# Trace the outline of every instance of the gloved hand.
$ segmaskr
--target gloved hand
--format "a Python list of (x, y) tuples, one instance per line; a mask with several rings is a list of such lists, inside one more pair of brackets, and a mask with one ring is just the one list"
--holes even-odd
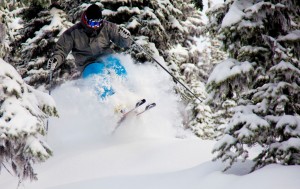
[(126, 29), (122, 27), (119, 27), (118, 31), (121, 36), (126, 39), (131, 35), (129, 31)]
[(47, 65), (47, 69), (51, 71), (54, 71), (58, 63), (57, 59), (53, 57), (54, 58), (50, 58), (48, 61)]

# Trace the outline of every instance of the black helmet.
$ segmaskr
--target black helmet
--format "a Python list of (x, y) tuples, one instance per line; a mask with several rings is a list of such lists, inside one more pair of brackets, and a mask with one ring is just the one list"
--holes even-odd
[(102, 10), (98, 5), (94, 4), (93, 4), (89, 6), (85, 12), (86, 16), (88, 20), (91, 19), (102, 19)]

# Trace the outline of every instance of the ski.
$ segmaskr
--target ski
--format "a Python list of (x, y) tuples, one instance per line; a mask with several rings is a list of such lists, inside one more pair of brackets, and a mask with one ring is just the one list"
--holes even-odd
[(153, 108), (156, 106), (156, 103), (152, 103), (148, 105), (147, 105), (143, 111), (136, 114), (136, 116), (138, 116)]
[(135, 107), (123, 114), (119, 121), (118, 120), (117, 125), (114, 129), (113, 132), (113, 134), (116, 130), (126, 118), (127, 116), (133, 112), (139, 107), (145, 103), (146, 101), (147, 100), (143, 99), (139, 101), (138, 101), (135, 106)]
[(129, 114), (145, 103), (146, 101), (147, 100), (143, 99), (139, 101), (138, 101), (135, 106), (135, 107), (123, 114), (123, 115), (119, 121), (118, 120), (118, 125), (124, 121), (128, 115)]
[(112, 133), (114, 134), (117, 129), (121, 124), (121, 123), (125, 121), (129, 114), (135, 113), (134, 114), (136, 115), (134, 116), (139, 116), (147, 111), (148, 111), (156, 106), (156, 103), (152, 103), (147, 105), (144, 110), (143, 110), (140, 112), (135, 112), (135, 110), (146, 102), (146, 101), (147, 100), (143, 99), (139, 101), (138, 101), (135, 106), (135, 107), (123, 114), (123, 115), (117, 123), (117, 125), (114, 129)]

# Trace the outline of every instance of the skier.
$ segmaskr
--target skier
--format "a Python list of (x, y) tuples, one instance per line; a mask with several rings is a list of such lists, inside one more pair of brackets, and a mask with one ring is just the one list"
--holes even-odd
[[(104, 61), (99, 61), (99, 58), (113, 53), (111, 46), (111, 42), (122, 48), (129, 48), (132, 42), (130, 32), (126, 29), (115, 24), (102, 19), (102, 10), (98, 5), (93, 4), (87, 8), (82, 15), (81, 21), (64, 32), (60, 37), (56, 45), (56, 48), (52, 56), (48, 61), (47, 68), (52, 72), (60, 66), (62, 65), (68, 54), (72, 51), (75, 61), (78, 70), (82, 73), (82, 77), (85, 78), (85, 72), (88, 76), (91, 72), (103, 74), (103, 69), (114, 69), (117, 75), (122, 76), (127, 74), (125, 69), (116, 58), (104, 58)], [(103, 99), (108, 96), (114, 94), (114, 90), (106, 86), (102, 86), (100, 82), (98, 85), (104, 90), (98, 96)], [(115, 105), (115, 112), (124, 113), (127, 105), (120, 104)], [(144, 99), (136, 103), (136, 107), (128, 112), (133, 112), (133, 110), (145, 103)], [(145, 109), (142, 113), (155, 106), (155, 102), (147, 105)], [(124, 120), (127, 114), (125, 114), (122, 118), (119, 124)]]
[[(128, 30), (115, 24), (102, 19), (102, 11), (100, 7), (95, 4), (91, 4), (82, 15), (81, 21), (70, 28), (63, 33), (60, 37), (56, 45), (56, 48), (54, 52), (52, 57), (48, 60), (47, 69), (53, 71), (63, 64), (63, 63), (70, 51), (72, 51), (73, 57), (74, 55), (76, 65), (78, 70), (82, 72), (86, 66), (96, 61), (101, 57), (108, 55), (113, 53), (113, 50), (110, 48), (112, 43), (113, 43), (122, 48), (128, 48), (131, 46), (130, 33)], [(123, 70), (123, 65), (118, 65), (117, 68), (121, 67)], [(116, 67), (111, 66), (114, 70)]]

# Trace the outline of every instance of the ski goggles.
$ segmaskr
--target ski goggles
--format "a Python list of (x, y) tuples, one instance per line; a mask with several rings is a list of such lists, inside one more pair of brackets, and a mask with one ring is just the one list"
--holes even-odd
[(103, 21), (103, 19), (89, 19), (88, 21), (87, 17), (85, 17), (87, 22), (87, 25), (92, 28), (96, 28), (100, 27)]

